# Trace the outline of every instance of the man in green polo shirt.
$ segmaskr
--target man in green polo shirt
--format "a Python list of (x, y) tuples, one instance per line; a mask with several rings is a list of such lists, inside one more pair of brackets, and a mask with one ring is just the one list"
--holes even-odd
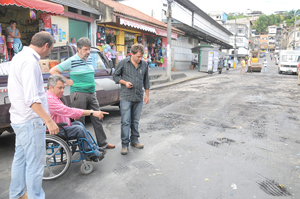
[[(50, 72), (52, 74), (61, 74), (62, 72), (69, 71), (70, 79), (66, 79), (66, 84), (70, 86), (70, 98), (72, 107), (80, 108), (85, 110), (88, 109), (92, 112), (95, 111), (100, 111), (99, 103), (95, 91), (95, 83), (94, 74), (95, 72), (92, 63), (92, 58), (88, 55), (90, 55), (91, 42), (90, 42), (89, 38), (80, 38), (77, 42), (77, 47), (78, 53), (56, 66), (51, 69)], [(101, 147), (111, 148), (115, 148), (115, 145), (107, 143), (105, 134), (102, 123), (103, 123), (103, 119), (99, 120), (97, 117), (90, 116), (91, 121), (92, 121), (98, 145)], [(82, 117), (78, 120), (84, 124), (84, 117)]]

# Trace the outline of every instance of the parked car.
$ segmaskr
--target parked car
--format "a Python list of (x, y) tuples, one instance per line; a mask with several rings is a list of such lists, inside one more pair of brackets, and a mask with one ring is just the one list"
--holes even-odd
[(282, 50), (281, 52), (280, 50), (279, 59), (278, 72), (280, 75), (283, 71), (284, 72), (295, 74), (297, 73), (297, 66), (300, 61), (300, 51), (294, 50)]
[[(92, 57), (93, 61), (93, 66), (95, 70), (95, 81), (97, 97), (99, 102), (99, 106), (114, 105), (119, 105), (120, 101), (120, 85), (115, 83), (112, 77), (114, 70), (110, 61), (101, 53), (99, 49), (95, 48), (91, 48), (90, 56)], [(9, 112), (10, 104), (7, 86), (8, 74), (10, 62), (0, 63), (0, 136), (4, 131), (13, 132), (10, 123), (10, 116)], [(74, 55), (74, 51), (71, 46), (67, 45), (61, 46), (56, 46), (45, 59), (54, 60), (58, 60), (59, 63), (65, 60)], [(61, 99), (65, 105), (70, 106), (70, 87), (66, 85), (64, 95)], [(48, 73), (43, 73), (44, 85), (46, 90), (47, 85), (48, 77), (52, 74)], [(69, 79), (69, 73), (67, 72), (61, 74)]]

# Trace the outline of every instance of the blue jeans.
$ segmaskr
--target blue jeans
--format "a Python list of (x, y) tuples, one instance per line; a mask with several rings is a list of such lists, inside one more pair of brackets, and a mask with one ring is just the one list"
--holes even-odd
[[(143, 101), (137, 102), (133, 102), (125, 100), (121, 100), (120, 104), (121, 114), (121, 133), (122, 147), (128, 147), (129, 143), (130, 142), (134, 143), (138, 143), (139, 134), (138, 127), (141, 114), (142, 107), (143, 105)], [(130, 130), (131, 130), (130, 140), (129, 138)]]
[(264, 66), (264, 72), (266, 72), (266, 66)]
[[(86, 129), (84, 125), (79, 121), (75, 121), (71, 123), (71, 126), (64, 127), (64, 128), (67, 132), (68, 139), (75, 139), (84, 138), (89, 142), (83, 141), (84, 150), (86, 151), (90, 151), (91, 149), (89, 145), (93, 146), (93, 147), (97, 154), (98, 150), (98, 148), (94, 143)], [(58, 134), (63, 137), (65, 138), (65, 134), (63, 129), (60, 129)]]
[(10, 124), (13, 128), (16, 135), (15, 148), (15, 152), (11, 172), (11, 179), (10, 190), (9, 195), (11, 199), (19, 198), (24, 195), (25, 191), (25, 185), (27, 189), (28, 198), (33, 199), (45, 199), (45, 194), (42, 188), (42, 181), (46, 157), (45, 137), (46, 131), (46, 126), (41, 118), (35, 118), (21, 124)]

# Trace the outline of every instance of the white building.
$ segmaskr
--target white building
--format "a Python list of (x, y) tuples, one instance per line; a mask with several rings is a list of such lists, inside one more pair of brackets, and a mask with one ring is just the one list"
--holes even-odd
[(277, 31), (277, 26), (268, 26), (268, 49), (270, 52), (274, 52), (275, 50), (276, 37)]
[(210, 13), (210, 17), (219, 23), (223, 25), (227, 20), (227, 14), (225, 12), (221, 11), (213, 11), (211, 12)]
[(236, 48), (238, 58), (239, 57), (248, 56), (251, 50), (250, 48), (249, 50), (249, 42), (252, 42), (251, 40), (252, 30), (252, 23), (249, 19), (245, 18), (241, 18), (243, 19), (228, 20), (224, 25), (224, 27), (228, 29), (228, 30), (234, 35), (230, 36), (230, 43), (233, 47), (232, 49), (227, 50), (227, 54), (234, 55), (234, 47)]
[(300, 47), (300, 33), (299, 28), (296, 28), (296, 30), (294, 29), (292, 29), (290, 35), (289, 33), (287, 39), (288, 41), (287, 50), (291, 50), (296, 49)]

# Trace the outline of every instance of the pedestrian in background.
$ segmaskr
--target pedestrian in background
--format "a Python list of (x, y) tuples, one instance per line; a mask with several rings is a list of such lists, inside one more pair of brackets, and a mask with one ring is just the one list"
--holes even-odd
[(241, 68), (240, 72), (241, 74), (243, 70), (245, 75), (246, 71), (246, 64), (244, 58), (242, 58), (241, 61)]
[(297, 66), (298, 80), (298, 85), (300, 85), (300, 61)]
[(229, 58), (228, 61), (228, 66), (230, 69), (231, 65), (231, 58)]
[(143, 94), (144, 96), (143, 87), (145, 90), (144, 102), (146, 105), (149, 101), (149, 91), (150, 85), (149, 78), (148, 67), (146, 62), (142, 60), (144, 53), (144, 46), (140, 44), (134, 44), (131, 49), (132, 55), (120, 61), (117, 65), (116, 70), (113, 76), (114, 82), (121, 84), (121, 100), (120, 104), (121, 114), (121, 137), (122, 145), (121, 154), (124, 155), (128, 154), (128, 148), (129, 144), (134, 147), (141, 149), (145, 146), (139, 142), (140, 134), (138, 128), (142, 108), (143, 104)]
[(248, 64), (248, 72), (252, 71), (250, 72), (252, 73), (253, 72), (252, 69), (252, 61), (251, 57), (249, 57)]
[(76, 39), (73, 37), (72, 36), (70, 44), (73, 49), (76, 54), (77, 52), (77, 50)]
[(267, 60), (265, 59), (263, 63), (264, 71), (265, 72), (266, 72), (267, 64)]
[(113, 65), (113, 68), (115, 68), (116, 57), (117, 53), (116, 55), (116, 50), (115, 45), (112, 45), (111, 48), (110, 52), (111, 50), (111, 57)]
[(227, 69), (225, 70), (229, 70), (228, 65), (228, 61), (225, 57), (224, 62), (224, 67)]
[(10, 20), (9, 25), (10, 23), (10, 26), (6, 28), (8, 29), (6, 30), (8, 35), (7, 40), (8, 38), (7, 43), (11, 43), (12, 45), (13, 46), (9, 45), (8, 46), (10, 58), (8, 59), (11, 60), (15, 54), (19, 53), (22, 49), (23, 47), (20, 37), (21, 39), (21, 36), (20, 31), (16, 28), (17, 22), (14, 20)]
[(40, 58), (43, 58), (49, 54), (53, 47), (54, 40), (51, 34), (47, 32), (39, 32), (33, 36), (29, 47), (24, 47), (21, 52), (14, 56), (11, 62), (8, 80), (8, 93), (11, 104), (10, 111), (10, 115), (11, 125), (16, 135), (15, 150), (14, 159), (12, 165), (10, 190), (9, 195), (10, 198), (19, 198), (26, 199), (25, 186), (27, 189), (28, 198), (33, 199), (45, 199), (45, 194), (42, 188), (42, 181), (44, 169), (46, 162), (46, 153), (45, 138), (46, 130), (45, 123), (51, 135), (59, 133), (59, 128), (51, 118), (49, 114), (47, 98), (44, 88), (44, 83), (40, 67), (38, 62)]

